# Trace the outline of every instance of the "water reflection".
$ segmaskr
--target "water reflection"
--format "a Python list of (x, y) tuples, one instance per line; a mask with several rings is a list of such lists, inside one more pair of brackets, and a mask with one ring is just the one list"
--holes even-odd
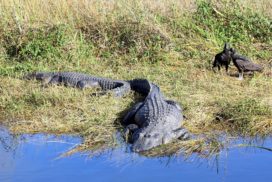
[[(167, 157), (151, 158), (128, 152), (126, 145), (115, 149), (110, 149), (91, 158), (85, 153), (79, 153), (66, 157), (59, 157), (64, 153), (81, 142), (81, 138), (68, 136), (62, 136), (28, 135), (16, 136), (10, 135), (5, 129), (0, 129), (0, 182), (29, 181), (77, 181), (119, 181), (117, 182), (128, 181), (154, 181), (158, 182), (163, 181), (224, 181), (269, 181), (271, 178), (271, 172), (272, 168), (270, 164), (272, 160), (271, 152), (254, 147), (248, 147), (251, 145), (257, 145), (258, 140), (251, 144), (247, 141), (239, 140), (233, 143), (233, 148), (223, 150), (216, 156), (211, 159), (201, 159), (195, 154), (186, 160), (182, 157)], [(267, 148), (272, 147), (272, 143), (270, 139), (262, 140), (262, 146)], [(247, 146), (239, 145), (247, 142)]]

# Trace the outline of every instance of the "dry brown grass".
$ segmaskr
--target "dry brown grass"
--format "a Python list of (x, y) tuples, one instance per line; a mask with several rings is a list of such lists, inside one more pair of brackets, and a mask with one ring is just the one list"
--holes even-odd
[(119, 118), (123, 115), (121, 111), (126, 111), (130, 106), (133, 101), (132, 98), (115, 99), (110, 96), (103, 96), (99, 98), (90, 95), (95, 91), (91, 89), (83, 91), (71, 88), (58, 87), (41, 88), (41, 85), (36, 83), (7, 78), (1, 78), (1, 83), (6, 87), (1, 89), (1, 101), (0, 108), (1, 116), (0, 120), (14, 133), (20, 134), (27, 133), (43, 133), (66, 134), (76, 134), (88, 138), (87, 142), (90, 141), (95, 144), (100, 144), (109, 145), (113, 144), (113, 133), (118, 129), (120, 129)]
[[(183, 0), (174, 1), (176, 0), (162, 1), (146, 0), (135, 1), (131, 0), (127, 1), (121, 0), (103, 0), (99, 1), (95, 0), (80, 0), (76, 1), (70, 0), (58, 0), (60, 1), (48, 0), (44, 1), (40, 0), (1, 0), (0, 5), (1, 15), (3, 19), (0, 21), (11, 21), (23, 30), (29, 28), (37, 27), (45, 25), (52, 25), (69, 23), (77, 26), (80, 24), (88, 24), (89, 21), (109, 21), (109, 19), (113, 19), (120, 16), (128, 16), (136, 21), (140, 18), (145, 21), (151, 20), (152, 21), (156, 21), (154, 17), (159, 13), (159, 14), (167, 16), (172, 13), (168, 9), (176, 8), (178, 13), (191, 11), (195, 9), (195, 0)], [(239, 3), (240, 3), (245, 7), (250, 7), (257, 11), (264, 13), (272, 17), (271, 11), (272, 3), (270, 0), (263, 0), (259, 1), (255, 0), (240, 0)], [(230, 2), (229, 0), (227, 0), (220, 2), (214, 1), (214, 3), (223, 4)], [(140, 13), (142, 16), (138, 17)]]
[(7, 0), (1, 0), (1, 11), (3, 15), (5, 20), (9, 21), (12, 20), (20, 25), (22, 29), (27, 28), (31, 25), (31, 28), (42, 25), (51, 25), (67, 23), (76, 25), (81, 24), (87, 23), (89, 21), (97, 21), (97, 22), (110, 19), (113, 19), (119, 16), (128, 16), (136, 21), (140, 18), (137, 13), (144, 14), (143, 18), (145, 19), (152, 18), (152, 12), (160, 11), (162, 13), (168, 13), (169, 8), (175, 4), (176, 8), (187, 10), (192, 7), (193, 1), (189, 0), (183, 1), (175, 1), (171, 0), (166, 2), (164, 1), (136, 1), (128, 0), (130, 1), (116, 0), (111, 1), (105, 0), (100, 1), (92, 0), (81, 0), (77, 1), (65, 0), (61, 0), (57, 1), (51, 0), (42, 1), (38, 0), (28, 0), (24, 1), (18, 0), (13, 1)]

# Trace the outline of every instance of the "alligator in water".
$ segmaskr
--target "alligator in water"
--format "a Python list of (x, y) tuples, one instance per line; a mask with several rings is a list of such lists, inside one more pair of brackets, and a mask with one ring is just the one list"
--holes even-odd
[(181, 122), (183, 119), (182, 110), (180, 106), (174, 101), (165, 99), (158, 86), (149, 82), (150, 81), (137, 79), (130, 81), (131, 89), (142, 94), (147, 95), (143, 102), (139, 102), (133, 107), (131, 109), (124, 118), (122, 122), (123, 125), (127, 126), (127, 130), (131, 133), (132, 150), (136, 152), (142, 152), (153, 148), (160, 145), (169, 143), (175, 139), (185, 139), (189, 138), (189, 134), (187, 130), (181, 126)]
[(242, 80), (243, 78), (243, 73), (246, 72), (262, 71), (263, 69), (263, 67), (261, 65), (253, 63), (253, 62), (248, 59), (248, 58), (241, 55), (237, 53), (235, 49), (232, 48), (230, 49), (231, 53), (231, 57), (234, 64), (238, 70), (239, 74), (239, 78), (237, 79)]
[(228, 43), (226, 43), (225, 42), (223, 51), (217, 54), (216, 55), (213, 63), (213, 67), (212, 68), (215, 73), (215, 67), (217, 67), (219, 71), (221, 67), (221, 66), (225, 66), (226, 71), (228, 74), (228, 70), (231, 60), (231, 53), (230, 48)]
[(130, 90), (130, 85), (128, 82), (120, 80), (114, 80), (106, 78), (98, 77), (93, 76), (81, 73), (73, 72), (34, 72), (36, 73), (31, 73), (24, 76), (25, 79), (36, 79), (41, 81), (45, 84), (59, 85), (62, 84), (66, 86), (76, 87), (82, 89), (90, 87), (99, 87), (103, 90), (102, 93), (106, 93), (109, 89), (115, 96), (120, 97), (129, 92)]

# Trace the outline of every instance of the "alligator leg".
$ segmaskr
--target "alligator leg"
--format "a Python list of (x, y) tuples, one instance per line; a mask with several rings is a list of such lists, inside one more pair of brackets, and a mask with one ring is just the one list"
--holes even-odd
[(51, 76), (45, 76), (41, 77), (35, 79), (41, 81), (43, 85), (49, 84), (53, 77)]
[(174, 132), (176, 136), (177, 139), (181, 139), (185, 140), (191, 137), (190, 136), (190, 135), (187, 129), (183, 128), (180, 128), (174, 131)]
[(131, 124), (127, 125), (124, 131), (124, 137), (126, 142), (129, 141), (130, 143), (129, 137), (130, 139), (129, 135), (130, 133), (134, 133), (135, 131), (139, 129), (138, 125), (134, 124)]
[(121, 83), (123, 84), (119, 84), (122, 86), (118, 86), (114, 88), (102, 88), (104, 87), (100, 85), (102, 89), (103, 90), (97, 93), (92, 94), (92, 95), (97, 96), (99, 96), (104, 95), (108, 93), (112, 93), (115, 97), (121, 97), (130, 91), (130, 87), (129, 83)]
[(122, 121), (122, 124), (125, 125), (131, 124), (129, 123), (132, 121), (134, 121), (135, 114), (136, 114), (139, 109), (140, 109), (143, 104), (143, 102), (140, 102), (136, 104), (131, 108)]
[(49, 85), (58, 85), (60, 84), (60, 80), (61, 80), (60, 76), (56, 75), (55, 76), (51, 77), (53, 76), (43, 76), (41, 80), (42, 80), (42, 87), (47, 87)]
[(113, 89), (111, 89), (111, 92), (115, 95), (113, 96), (120, 97), (121, 97), (128, 93), (129, 90), (130, 92), (130, 87), (129, 83), (125, 83), (121, 86), (117, 87)]
[(100, 84), (96, 81), (90, 80), (82, 80), (78, 82), (77, 83), (76, 87), (81, 89), (93, 87), (98, 87), (99, 85)]
[(170, 142), (170, 140), (175, 139), (180, 139), (185, 140), (189, 138), (189, 134), (187, 130), (184, 128), (179, 128), (175, 130), (174, 130), (170, 133), (169, 133), (162, 138), (162, 144), (165, 144)]
[(95, 96), (101, 96), (105, 95), (109, 93), (113, 93), (115, 97), (120, 97), (123, 95), (119, 95), (114, 92), (113, 92), (110, 90), (104, 90), (102, 91), (96, 92), (90, 95)]
[(178, 103), (172, 100), (165, 100), (167, 103), (175, 107), (181, 111), (182, 111), (182, 109)]

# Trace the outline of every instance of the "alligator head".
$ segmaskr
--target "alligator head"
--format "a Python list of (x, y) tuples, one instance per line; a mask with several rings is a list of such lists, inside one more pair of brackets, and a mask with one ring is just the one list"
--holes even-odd
[(132, 149), (135, 152), (141, 152), (149, 150), (160, 145), (169, 143), (175, 139), (181, 138), (184, 139), (188, 139), (189, 137), (188, 131), (186, 129), (182, 128), (177, 128), (179, 129), (169, 131), (165, 131), (161, 133), (154, 130), (149, 132), (143, 132), (136, 134), (138, 135), (137, 138), (133, 144)]

